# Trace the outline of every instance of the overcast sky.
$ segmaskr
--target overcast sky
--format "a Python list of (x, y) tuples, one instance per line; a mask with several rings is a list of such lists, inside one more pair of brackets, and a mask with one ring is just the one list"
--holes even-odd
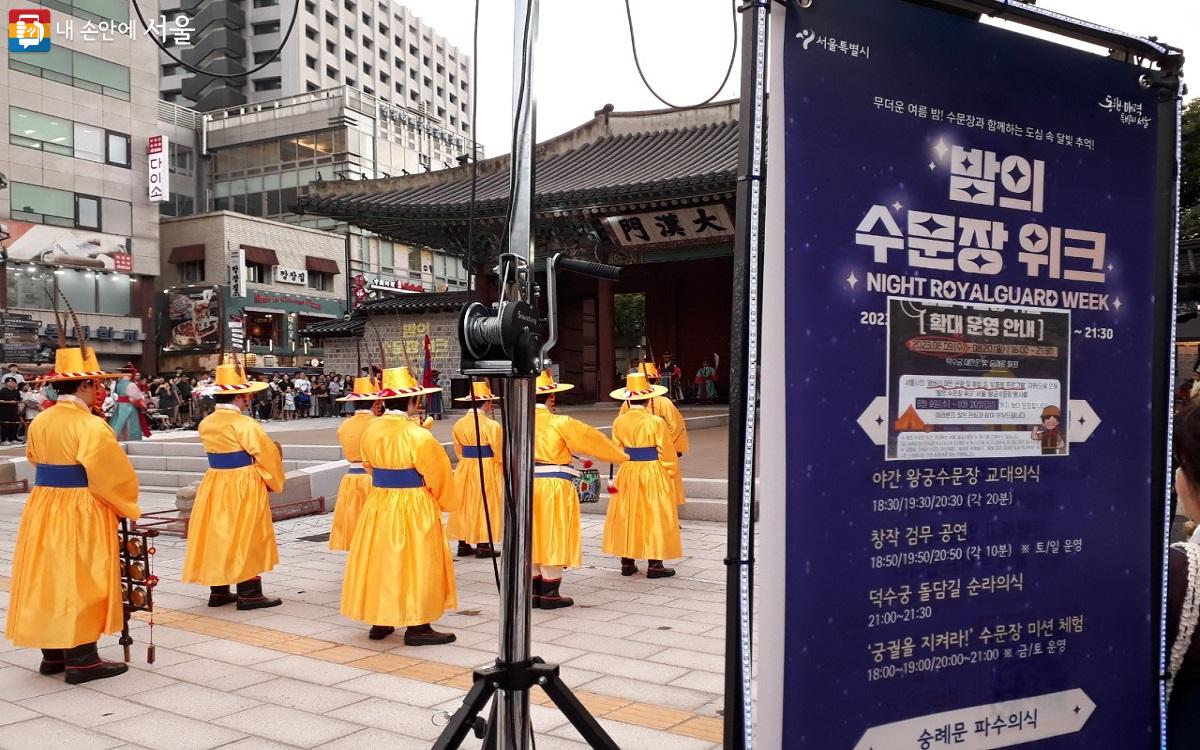
[[(540, 141), (581, 124), (608, 102), (621, 111), (662, 107), (639, 79), (633, 62), (623, 0), (542, 0), (538, 43), (534, 67), (537, 83), (537, 136)], [(731, 0), (631, 0), (640, 59), (650, 84), (673, 104), (691, 104), (705, 99), (715, 91), (728, 67), (733, 41)], [(478, 62), (478, 138), (490, 157), (509, 151), (512, 61), (512, 0), (482, 0)], [(1039, 0), (1038, 6), (1142, 36), (1156, 35), (1164, 42), (1191, 52), (1192, 69), (1200, 69), (1200, 0)], [(401, 0), (463, 52), (471, 52), (473, 0)], [(738, 60), (719, 98), (736, 97), (739, 84)], [(1194, 75), (1191, 98), (1200, 93), (1200, 75)]]

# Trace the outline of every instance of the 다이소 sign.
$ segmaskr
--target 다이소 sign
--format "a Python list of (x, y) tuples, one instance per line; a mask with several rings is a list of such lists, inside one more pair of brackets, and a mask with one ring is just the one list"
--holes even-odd
[(781, 379), (764, 393), (763, 556), (781, 582), (764, 599), (761, 701), (776, 720), (764, 736), (786, 748), (909, 750), (1034, 746), (1043, 749), (1152, 746), (1158, 735), (1159, 609), (1171, 288), (1171, 249), (1161, 221), (1171, 189), (1163, 154), (1173, 154), (1174, 97), (1160, 105), (1162, 72), (980, 22), (968, 12), (897, 0), (817, 1), (804, 9), (775, 10), (766, 264), (763, 380)]

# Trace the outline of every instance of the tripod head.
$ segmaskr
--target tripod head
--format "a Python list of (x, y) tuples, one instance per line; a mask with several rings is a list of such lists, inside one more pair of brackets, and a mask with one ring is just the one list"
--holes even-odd
[(464, 374), (505, 378), (533, 376), (550, 365), (549, 351), (558, 342), (557, 272), (561, 269), (600, 279), (618, 280), (621, 268), (617, 266), (565, 258), (559, 252), (549, 260), (546, 267), (548, 336), (543, 340), (541, 332), (542, 319), (538, 317), (534, 303), (538, 290), (527, 260), (513, 253), (501, 254), (495, 270), (500, 280), (500, 299), (489, 308), (478, 302), (469, 304), (460, 316), (459, 333), (462, 354), (461, 369)]

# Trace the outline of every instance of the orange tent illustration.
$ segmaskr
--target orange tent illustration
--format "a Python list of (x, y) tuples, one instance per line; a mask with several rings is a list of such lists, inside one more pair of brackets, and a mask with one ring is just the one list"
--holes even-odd
[(922, 421), (917, 413), (913, 405), (910, 405), (895, 423), (895, 429), (897, 432), (914, 431), (932, 432), (932, 428)]

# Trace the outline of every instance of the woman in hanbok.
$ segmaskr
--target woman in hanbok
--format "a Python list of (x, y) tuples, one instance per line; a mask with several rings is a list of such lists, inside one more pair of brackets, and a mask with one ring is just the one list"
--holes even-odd
[(456, 588), (453, 566), (441, 513), (456, 510), (450, 460), (434, 435), (409, 417), (420, 407), (420, 397), (434, 390), (420, 385), (406, 367), (385, 369), (378, 398), (385, 402), (385, 412), (367, 427), (360, 441), (363, 465), (373, 481), (350, 545), (342, 589), (341, 612), (346, 617), (371, 624), (369, 638), (379, 641), (404, 626), (404, 645), (415, 646), (453, 643), (455, 634), (435, 631), (430, 624), (456, 605)]
[(664, 567), (663, 560), (682, 556), (675, 482), (679, 469), (676, 450), (666, 420), (647, 411), (646, 404), (667, 391), (664, 387), (650, 384), (644, 372), (628, 374), (625, 387), (612, 391), (611, 397), (623, 401), (628, 408), (613, 421), (612, 436), (630, 458), (620, 466), (612, 487), (601, 546), (603, 552), (621, 557), (621, 574), (627, 577), (638, 572), (636, 559), (648, 560), (647, 578), (660, 578), (674, 575), (674, 569)]

